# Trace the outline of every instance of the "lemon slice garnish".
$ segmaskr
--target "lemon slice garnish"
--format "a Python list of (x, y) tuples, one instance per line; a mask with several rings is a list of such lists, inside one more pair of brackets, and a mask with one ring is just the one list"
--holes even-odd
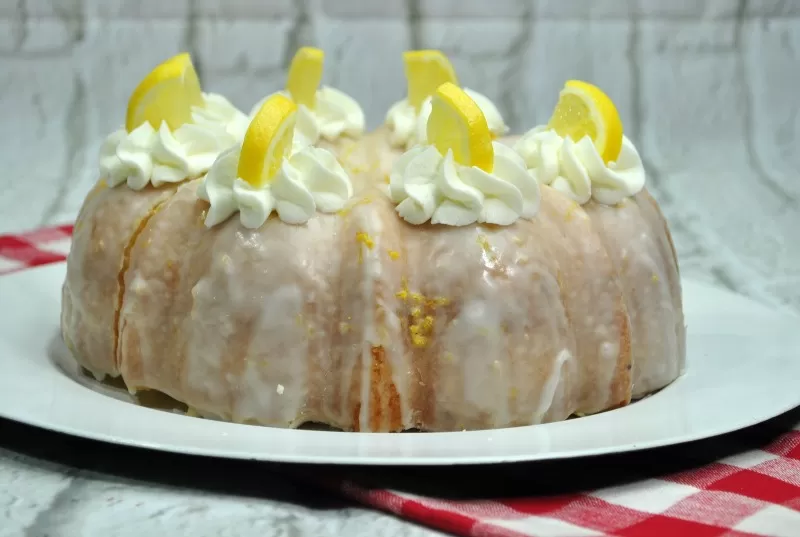
[(432, 99), (432, 108), (427, 125), (427, 139), (445, 156), (448, 150), (453, 150), (454, 161), (466, 166), (475, 166), (487, 172), (492, 172), (494, 154), (491, 133), (484, 115), (478, 106), (464, 91), (454, 84), (448, 82), (440, 86), (434, 93)]
[(258, 188), (270, 183), (279, 169), (284, 158), (288, 156), (291, 149), (297, 106), (294, 101), (280, 94), (276, 94), (265, 101), (250, 123), (243, 140), (237, 171), (237, 176), (254, 187)]
[(138, 85), (129, 99), (126, 117), (126, 129), (129, 133), (147, 121), (153, 128), (158, 129), (162, 122), (166, 122), (170, 129), (174, 130), (184, 124), (192, 121), (192, 106), (203, 106), (204, 102), (199, 81), (189, 53), (182, 53), (164, 62), (151, 71)]
[(410, 104), (418, 110), (424, 100), (433, 94), (439, 86), (447, 82), (458, 86), (458, 80), (454, 69), (448, 58), (440, 50), (417, 50), (404, 52), (403, 57), (406, 77), (408, 84), (408, 99)]
[(613, 101), (599, 88), (587, 82), (569, 80), (560, 93), (558, 102), (548, 123), (548, 127), (553, 129), (562, 137), (568, 136), (576, 143), (587, 135), (592, 141), (605, 163), (616, 161), (622, 147), (623, 126)]
[(324, 59), (324, 52), (318, 48), (308, 47), (302, 47), (296, 53), (291, 63), (287, 79), (286, 89), (297, 104), (302, 104), (310, 108), (314, 108), (316, 94), (322, 79)]

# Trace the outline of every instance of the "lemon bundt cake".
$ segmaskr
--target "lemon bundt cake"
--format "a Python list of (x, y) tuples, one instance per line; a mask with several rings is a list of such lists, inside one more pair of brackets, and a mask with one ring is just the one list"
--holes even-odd
[(183, 402), (199, 416), (277, 427), (296, 427), (311, 421), (346, 430), (381, 432), (409, 430), (447, 431), (529, 425), (615, 408), (670, 384), (684, 369), (685, 337), (677, 260), (664, 216), (645, 188), (645, 172), (635, 146), (625, 137), (614, 103), (596, 86), (575, 80), (565, 84), (549, 122), (512, 138), (498, 110), (485, 95), (460, 87), (451, 64), (439, 51), (406, 52), (407, 97), (391, 107), (383, 127), (364, 134), (364, 114), (352, 98), (333, 88), (320, 86), (324, 57), (320, 50), (305, 47), (294, 57), (285, 90), (265, 97), (247, 116), (220, 96), (202, 92), (188, 54), (170, 59), (148, 75), (130, 97), (125, 127), (110, 136), (101, 149), (100, 178), (81, 209), (63, 288), (62, 335), (78, 363), (97, 377), (120, 377), (130, 391), (157, 390)]

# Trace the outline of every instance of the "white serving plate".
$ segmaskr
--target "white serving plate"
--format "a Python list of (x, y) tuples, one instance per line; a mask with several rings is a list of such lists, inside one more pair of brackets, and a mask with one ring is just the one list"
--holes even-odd
[(235, 424), (188, 417), (181, 413), (133, 404), (125, 390), (98, 383), (79, 372), (59, 336), (60, 290), (66, 267), (61, 263), (0, 277), (0, 416), (63, 433), (120, 444), (181, 453), (271, 461), (344, 464), (418, 465), (425, 464), (472, 464), (538, 460), (606, 454), (669, 445), (714, 436), (761, 422), (800, 405), (800, 317), (787, 312), (777, 311), (731, 293), (690, 281), (684, 281), (685, 312), (688, 329), (688, 371), (669, 387), (629, 406), (597, 415), (550, 424), (487, 431), (383, 434), (281, 429)]

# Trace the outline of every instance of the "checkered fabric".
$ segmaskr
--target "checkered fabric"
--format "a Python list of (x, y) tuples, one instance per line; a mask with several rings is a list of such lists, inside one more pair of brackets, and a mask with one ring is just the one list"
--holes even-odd
[(69, 250), (73, 225), (64, 225), (31, 231), (15, 235), (0, 235), (0, 275), (24, 269), (52, 263), (65, 261)]
[[(468, 537), (568, 537), (594, 536), (637, 537), (736, 537), (741, 536), (800, 537), (800, 413), (796, 410), (788, 426), (762, 445), (685, 470), (635, 479), (625, 484), (554, 496), (535, 496), (476, 500), (446, 499), (367, 485), (342, 471), (311, 472), (312, 478), (359, 502), (452, 534)], [(0, 236), (0, 274), (66, 260), (72, 226), (66, 225), (21, 234)]]
[[(635, 537), (736, 537), (751, 536), (800, 537), (800, 413), (795, 412), (796, 420), (795, 428), (759, 449), (753, 449), (698, 466), (686, 465), (689, 469), (656, 477), (644, 475), (625, 484), (554, 496), (531, 495), (492, 499), (443, 499), (371, 486), (369, 478), (352, 480), (342, 472), (331, 486), (359, 502), (440, 530), (467, 537), (571, 537), (594, 536)], [(536, 463), (530, 463), (525, 470), (530, 476), (531, 488), (538, 488)], [(425, 480), (425, 474), (417, 471), (416, 479)], [(626, 475), (624, 467), (615, 469), (618, 474)]]

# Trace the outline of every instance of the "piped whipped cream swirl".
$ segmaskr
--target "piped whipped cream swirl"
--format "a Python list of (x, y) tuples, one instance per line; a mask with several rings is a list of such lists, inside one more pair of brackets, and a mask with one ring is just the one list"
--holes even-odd
[(395, 164), (390, 175), (389, 196), (396, 205), (396, 212), (407, 222), (417, 225), (426, 222), (455, 226), (463, 226), (478, 222), (502, 225), (510, 225), (520, 218), (530, 219), (537, 213), (540, 203), (539, 183), (528, 173), (522, 158), (509, 147), (493, 142), (494, 156), (494, 167), (490, 173), (476, 167), (461, 165), (455, 162), (451, 150), (444, 157), (434, 146), (416, 146), (401, 156)]
[[(394, 145), (408, 148), (416, 144), (425, 145), (427, 141), (427, 122), (432, 109), (431, 97), (422, 102), (419, 112), (409, 103), (408, 99), (404, 99), (393, 104), (387, 113), (386, 123), (390, 130), (391, 136), (390, 140)], [(505, 123), (498, 109), (489, 98), (465, 87), (464, 92), (475, 102), (484, 114), (490, 131), (494, 137), (500, 137), (508, 132), (508, 127)]]
[(582, 205), (592, 199), (604, 204), (613, 205), (630, 196), (634, 195), (643, 189), (645, 182), (645, 170), (641, 159), (636, 149), (630, 140), (623, 136), (622, 148), (619, 156), (615, 162), (604, 163), (592, 141), (587, 136), (577, 142), (573, 142), (569, 137), (563, 138), (554, 131), (544, 126), (537, 126), (521, 137), (513, 147), (521, 156), (530, 172), (540, 184), (549, 185)]
[(158, 187), (168, 183), (175, 183), (200, 176), (208, 170), (222, 151), (240, 142), (243, 138), (249, 122), (247, 117), (222, 96), (213, 94), (204, 94), (205, 106), (192, 108), (193, 123), (185, 124), (173, 131), (164, 123), (156, 130), (147, 121), (129, 133), (124, 129), (119, 129), (107, 137), (100, 148), (100, 173), (110, 187), (115, 187), (126, 182), (128, 187), (139, 191), (149, 184)]
[[(365, 128), (365, 118), (363, 110), (354, 99), (341, 91), (324, 85), (316, 93), (316, 101), (313, 110), (304, 105), (298, 105), (293, 143), (293, 148), (298, 149), (307, 146), (316, 144), (320, 137), (330, 141), (334, 141), (344, 135), (355, 137), (362, 135)], [(267, 96), (254, 106), (250, 114), (252, 118), (265, 101), (275, 94)], [(289, 97), (289, 93), (285, 90), (276, 93)]]
[(251, 229), (258, 229), (274, 211), (282, 221), (289, 224), (304, 224), (317, 212), (332, 213), (341, 210), (353, 194), (353, 187), (349, 177), (332, 153), (324, 149), (308, 146), (284, 160), (279, 170), (271, 182), (261, 187), (256, 187), (236, 176), (241, 148), (238, 144), (221, 154), (204, 179), (197, 192), (199, 198), (209, 202), (210, 206), (205, 221), (206, 227), (212, 227), (226, 220), (235, 213), (239, 213), (242, 225)]

